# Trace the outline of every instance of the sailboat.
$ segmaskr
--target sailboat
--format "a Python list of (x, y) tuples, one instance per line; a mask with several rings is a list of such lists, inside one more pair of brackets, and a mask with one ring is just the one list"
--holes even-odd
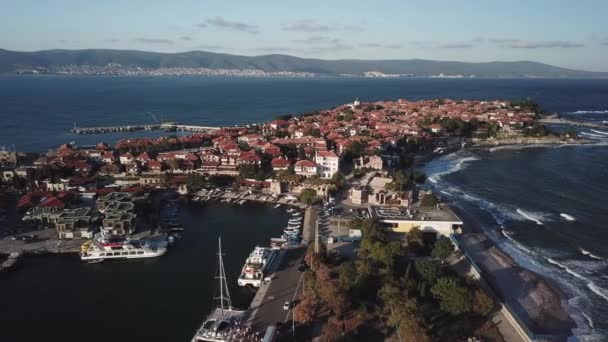
[(236, 330), (240, 325), (245, 312), (240, 310), (235, 310), (232, 306), (225, 273), (221, 248), (221, 238), (218, 238), (218, 250), (219, 274), (217, 278), (219, 279), (219, 289), (220, 297), (214, 299), (220, 300), (217, 306), (213, 309), (196, 333), (191, 342), (224, 342), (233, 341), (236, 336)]

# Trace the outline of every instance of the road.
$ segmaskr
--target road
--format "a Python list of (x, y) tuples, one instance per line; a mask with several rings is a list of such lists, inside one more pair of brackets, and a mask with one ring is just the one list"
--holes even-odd
[(285, 322), (291, 319), (291, 313), (283, 309), (285, 301), (293, 301), (298, 291), (302, 288), (300, 284), (302, 274), (297, 270), (305, 253), (305, 248), (287, 250), (274, 274), (272, 279), (269, 284), (262, 286), (259, 290), (262, 297), (254, 299), (250, 308), (250, 313), (249, 324), (255, 330), (264, 332), (267, 326), (279, 322)]

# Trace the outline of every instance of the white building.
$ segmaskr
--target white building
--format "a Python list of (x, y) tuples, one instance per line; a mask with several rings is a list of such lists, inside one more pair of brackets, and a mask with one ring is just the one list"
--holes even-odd
[(319, 168), (318, 172), (322, 178), (330, 178), (338, 172), (339, 166), (339, 158), (334, 152), (330, 151), (317, 151), (315, 157), (315, 162)]

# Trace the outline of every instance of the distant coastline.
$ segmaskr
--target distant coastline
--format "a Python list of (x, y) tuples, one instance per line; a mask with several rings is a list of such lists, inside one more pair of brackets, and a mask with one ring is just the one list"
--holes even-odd
[(595, 72), (563, 68), (531, 61), (517, 61), (465, 62), (412, 59), (380, 60), (361, 60), (353, 59), (327, 60), (281, 55), (243, 56), (200, 51), (192, 51), (177, 53), (164, 53), (128, 50), (89, 49), (85, 50), (47, 50), (30, 52), (12, 51), (0, 49), (0, 74), (43, 74), (54, 73), (99, 75), (114, 74), (127, 76), (132, 75), (244, 75), (259, 77), (273, 76), (304, 77), (320, 75), (346, 77), (356, 76), (376, 78), (420, 77), (463, 78), (473, 77), (552, 78), (608, 78), (608, 72)]

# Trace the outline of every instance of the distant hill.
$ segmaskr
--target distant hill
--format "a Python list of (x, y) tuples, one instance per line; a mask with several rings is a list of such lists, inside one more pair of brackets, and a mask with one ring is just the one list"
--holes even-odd
[(367, 72), (376, 72), (384, 74), (392, 74), (422, 76), (436, 76), (442, 74), (446, 76), (462, 75), (467, 76), (474, 75), (478, 77), (547, 77), (608, 78), (608, 72), (593, 72), (567, 69), (531, 61), (475, 63), (413, 59), (405, 60), (357, 60), (353, 59), (333, 60), (310, 59), (284, 55), (243, 56), (201, 51), (194, 51), (179, 53), (163, 53), (126, 50), (108, 50), (98, 49), (76, 50), (50, 50), (31, 52), (19, 52), (0, 49), (0, 73), (14, 73), (20, 70), (37, 68), (43, 72), (52, 72), (53, 68), (72, 65), (104, 66), (108, 64), (119, 64), (124, 67), (139, 67), (149, 69), (186, 67), (191, 68), (230, 69), (253, 69), (268, 72), (304, 72), (325, 75), (362, 75)]

